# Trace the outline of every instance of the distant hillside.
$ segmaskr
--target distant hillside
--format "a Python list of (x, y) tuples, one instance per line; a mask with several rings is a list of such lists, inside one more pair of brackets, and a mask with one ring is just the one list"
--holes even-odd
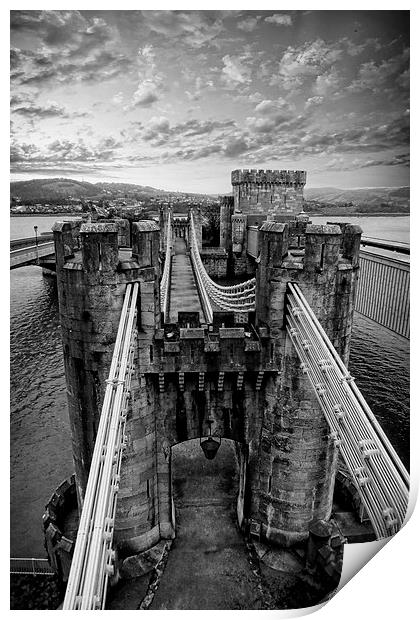
[[(195, 200), (206, 199), (211, 200), (217, 195), (170, 192), (148, 186), (123, 183), (93, 183), (64, 178), (53, 178), (51, 179), (35, 179), (28, 181), (10, 182), (11, 197), (18, 197), (20, 203), (58, 203), (67, 201), (71, 199), (82, 200), (146, 200), (167, 199), (171, 197), (177, 200), (187, 198)], [(344, 208), (348, 214), (354, 212), (408, 212), (409, 206), (409, 187), (390, 187), (343, 189), (331, 187), (322, 188), (307, 188), (304, 192), (307, 210), (311, 212), (318, 211), (331, 214), (335, 210), (339, 212)]]
[[(179, 193), (169, 192), (151, 187), (132, 184), (120, 183), (92, 183), (64, 178), (53, 178), (49, 179), (36, 179), (25, 181), (11, 182), (10, 187), (11, 197), (19, 197), (22, 203), (26, 201), (41, 202), (74, 199), (115, 199), (127, 197), (139, 199), (140, 200), (148, 197), (180, 195)], [(187, 194), (190, 196), (203, 196), (200, 194)]]
[(322, 188), (309, 188), (305, 189), (304, 193), (306, 200), (311, 200), (327, 203), (348, 203), (352, 202), (355, 205), (378, 205), (382, 203), (391, 203), (395, 205), (409, 206), (409, 187), (389, 187), (367, 188), (345, 189), (330, 187), (324, 187)]

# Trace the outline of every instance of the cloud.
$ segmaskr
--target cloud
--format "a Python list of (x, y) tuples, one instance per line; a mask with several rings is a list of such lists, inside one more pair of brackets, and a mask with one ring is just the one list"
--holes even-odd
[(291, 26), (292, 24), (292, 19), (290, 15), (278, 13), (264, 19), (265, 22), (284, 26)]
[(237, 28), (238, 28), (246, 32), (252, 32), (257, 27), (258, 23), (261, 18), (261, 16), (257, 16), (255, 17), (246, 17), (248, 18), (242, 20), (237, 23)]
[(408, 86), (406, 79), (408, 77), (409, 49), (405, 48), (401, 54), (385, 59), (378, 63), (372, 60), (364, 63), (360, 66), (357, 78), (349, 85), (348, 90), (352, 92), (372, 91), (374, 93), (379, 93), (383, 92), (384, 87), (391, 84), (396, 78), (402, 80), (401, 85)]
[(289, 122), (292, 117), (292, 107), (281, 97), (276, 100), (263, 100), (255, 106), (255, 111), (259, 116), (247, 117), (246, 122), (247, 126), (251, 132), (262, 133), (275, 132), (282, 124)]
[(222, 58), (224, 65), (222, 69), (222, 79), (228, 84), (237, 83), (242, 84), (251, 82), (252, 69), (244, 63), (248, 60), (248, 55), (238, 56), (234, 56), (226, 55)]
[(248, 144), (244, 138), (234, 138), (229, 140), (225, 146), (223, 150), (224, 155), (228, 157), (235, 157), (246, 152), (249, 148)]
[(343, 51), (339, 46), (327, 44), (324, 40), (319, 38), (313, 41), (307, 42), (298, 47), (289, 46), (284, 53), (278, 65), (278, 72), (273, 74), (270, 81), (270, 85), (278, 85), (290, 91), (299, 91), (304, 84), (309, 80), (312, 82), (316, 77), (324, 72), (337, 62), (341, 58)]
[(199, 48), (207, 44), (215, 44), (217, 38), (224, 29), (223, 20), (227, 15), (223, 12), (201, 11), (142, 11), (143, 24), (152, 32), (162, 36), (164, 40), (168, 41), (177, 39), (181, 45), (193, 48)]
[(118, 52), (106, 50), (99, 50), (81, 60), (70, 59), (63, 51), (59, 52), (45, 48), (36, 51), (13, 48), (11, 52), (11, 81), (18, 85), (26, 85), (34, 87), (40, 87), (47, 83), (90, 82), (100, 82), (117, 77), (130, 68), (131, 62), (123, 55)]
[(154, 51), (152, 45), (147, 45), (139, 49), (137, 57), (138, 73), (140, 80), (136, 90), (133, 95), (131, 103), (127, 108), (140, 107), (148, 107), (153, 103), (160, 99), (163, 82), (163, 77), (157, 69)]
[(368, 159), (360, 157), (355, 158), (350, 161), (346, 161), (344, 157), (341, 156), (333, 158), (323, 164), (324, 165), (315, 171), (335, 170), (336, 171), (350, 171), (373, 167), (384, 166), (388, 167), (399, 166), (409, 167), (410, 163), (410, 158), (409, 153), (403, 153), (401, 154), (397, 154), (388, 158), (374, 159)]
[(60, 53), (64, 48), (67, 56), (84, 56), (95, 48), (99, 49), (115, 38), (117, 32), (106, 23), (104, 19), (96, 17), (85, 17), (78, 11), (11, 11), (11, 33), (22, 32), (39, 37), (42, 41), (43, 47), (54, 48)]
[(196, 119), (191, 119), (185, 122), (171, 125), (168, 118), (163, 116), (159, 117), (152, 117), (146, 125), (141, 125), (138, 132), (133, 137), (134, 141), (140, 138), (155, 147), (170, 144), (173, 146), (188, 142), (191, 144), (198, 139), (202, 139), (219, 130), (223, 130), (234, 127), (235, 124), (233, 120), (220, 121), (212, 120), (201, 121)]
[(409, 126), (405, 119), (400, 119), (392, 122), (370, 126), (366, 125), (362, 125), (340, 129), (327, 128), (323, 131), (308, 131), (301, 139), (302, 148), (308, 153), (342, 153), (359, 152), (363, 153), (384, 151), (394, 148), (398, 148), (407, 147), (409, 138)]
[(209, 79), (205, 80), (201, 77), (197, 76), (194, 81), (194, 89), (190, 90), (185, 90), (185, 93), (190, 101), (195, 101), (199, 99), (202, 95), (204, 91), (215, 90), (215, 86), (213, 80)]
[(47, 83), (66, 82), (96, 82), (111, 79), (129, 70), (132, 60), (121, 53), (117, 29), (110, 26), (101, 18), (82, 15), (79, 11), (11, 11), (11, 37), (12, 45), (17, 35), (24, 35), (34, 42), (29, 49), (11, 46), (11, 81), (16, 84), (26, 84), (36, 87), (40, 87)]
[(123, 92), (119, 91), (119, 92), (115, 94), (112, 98), (112, 102), (117, 105), (121, 105), (122, 104), (124, 99), (124, 95)]
[(137, 106), (144, 107), (148, 107), (159, 99), (159, 87), (157, 83), (152, 80), (144, 80), (139, 84), (137, 89), (134, 94), (132, 104), (135, 108)]
[(307, 99), (305, 103), (305, 109), (308, 109), (314, 106), (321, 105), (324, 101), (324, 97), (320, 96), (315, 96)]
[(281, 111), (285, 109), (290, 110), (290, 105), (282, 98), (275, 100), (264, 100), (258, 103), (254, 110), (260, 114), (267, 115), (276, 115)]
[(359, 55), (366, 51), (368, 47), (373, 47), (374, 51), (379, 51), (382, 47), (382, 46), (378, 38), (369, 38), (360, 43), (356, 43), (356, 41), (353, 41), (347, 37), (343, 37), (339, 42), (344, 48), (346, 50), (347, 54), (354, 57)]
[(401, 166), (399, 165), (410, 166), (410, 153), (402, 153), (404, 154), (399, 154), (387, 159), (377, 160), (370, 160), (361, 163), (360, 167), (383, 166)]
[(337, 93), (340, 88), (342, 84), (342, 79), (335, 68), (334, 68), (329, 71), (322, 74), (318, 75), (315, 82), (313, 86), (313, 91), (317, 97), (330, 97)]
[(36, 166), (49, 162), (57, 166), (67, 163), (73, 164), (77, 162), (85, 162), (94, 163), (94, 162), (111, 160), (115, 155), (116, 150), (122, 144), (112, 137), (107, 137), (100, 140), (95, 144), (89, 145), (82, 139), (76, 141), (69, 139), (58, 139), (51, 142), (45, 146), (40, 147), (32, 143), (19, 143), (15, 140), (11, 145), (11, 151), (10, 158), (12, 164), (23, 163)]
[(53, 101), (49, 101), (44, 104), (36, 104), (32, 102), (18, 101), (21, 99), (17, 96), (11, 98), (12, 113), (20, 115), (33, 120), (40, 120), (40, 119), (57, 117), (66, 118), (76, 118), (89, 116), (89, 113), (85, 112), (71, 112), (65, 107)]

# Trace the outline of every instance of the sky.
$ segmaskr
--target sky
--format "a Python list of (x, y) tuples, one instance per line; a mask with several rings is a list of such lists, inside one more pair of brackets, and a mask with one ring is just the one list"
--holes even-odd
[(391, 11), (11, 11), (11, 180), (47, 177), (67, 177), (81, 180), (135, 183), (173, 191), (222, 193), (231, 191), (230, 171), (239, 168), (307, 170), (307, 187), (355, 187), (400, 186), (409, 184), (409, 12)]

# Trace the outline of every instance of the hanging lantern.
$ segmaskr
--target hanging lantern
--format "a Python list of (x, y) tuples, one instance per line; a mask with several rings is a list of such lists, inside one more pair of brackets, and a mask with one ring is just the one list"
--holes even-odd
[(213, 460), (216, 455), (221, 443), (221, 438), (217, 441), (211, 434), (211, 425), (213, 422), (213, 420), (206, 420), (209, 427), (209, 436), (205, 439), (200, 436), (200, 446), (202, 449), (206, 458), (209, 460)]
[(221, 442), (221, 437), (217, 442), (213, 437), (209, 436), (206, 440), (200, 442), (200, 446), (202, 449), (206, 458), (210, 460), (214, 459), (220, 446)]

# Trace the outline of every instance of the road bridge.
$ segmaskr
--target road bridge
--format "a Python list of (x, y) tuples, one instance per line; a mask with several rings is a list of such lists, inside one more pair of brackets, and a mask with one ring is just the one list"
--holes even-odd
[[(234, 441), (239, 481), (236, 509), (239, 528), (251, 540), (282, 549), (299, 549), (314, 571), (327, 569), (339, 579), (336, 550), (343, 542), (331, 518), (336, 472), (347, 478), (363, 507), (362, 515), (378, 539), (391, 536), (401, 528), (407, 510), (409, 478), (406, 471), (347, 370), (359, 274), (361, 229), (350, 225), (313, 225), (298, 211), (304, 174), (245, 171), (239, 177), (238, 201), (244, 195), (248, 207), (256, 197), (271, 205), (270, 192), (285, 191), (285, 200), (275, 199), (275, 209), (288, 208), (265, 219), (260, 213), (246, 215), (231, 212), (230, 225), (225, 212), (222, 227), (231, 226), (231, 245), (223, 235), (231, 273), (240, 283), (220, 286), (206, 269), (207, 254), (201, 253), (201, 207), (190, 209), (187, 231), (176, 235), (170, 207), (161, 213), (160, 226), (150, 220), (133, 223), (130, 249), (120, 221), (84, 222), (78, 231), (79, 249), (71, 223), (57, 223), (54, 228), (58, 291), (77, 493), (81, 514), (69, 575), (60, 575), (68, 583), (63, 609), (105, 609), (108, 584), (134, 555), (140, 563), (150, 563), (163, 542), (176, 537), (171, 470), (172, 447), (190, 440), (198, 441), (206, 458), (213, 459), (223, 439)], [(59, 558), (67, 551), (51, 539), (47, 549)], [(248, 186), (253, 178), (260, 189), (255, 196)], [(51, 519), (47, 514), (44, 523), (47, 539)], [(248, 248), (257, 248), (256, 256), (249, 256)], [(225, 211), (232, 207), (230, 201), (223, 202)]]
[(26, 240), (18, 240), (21, 241), (27, 241), (27, 243), (23, 244), (19, 247), (11, 247), (10, 254), (10, 269), (14, 269), (20, 267), (32, 264), (39, 264), (44, 259), (49, 259), (54, 257), (55, 252), (54, 241), (46, 241), (42, 240), (39, 242), (34, 243), (33, 238)]

